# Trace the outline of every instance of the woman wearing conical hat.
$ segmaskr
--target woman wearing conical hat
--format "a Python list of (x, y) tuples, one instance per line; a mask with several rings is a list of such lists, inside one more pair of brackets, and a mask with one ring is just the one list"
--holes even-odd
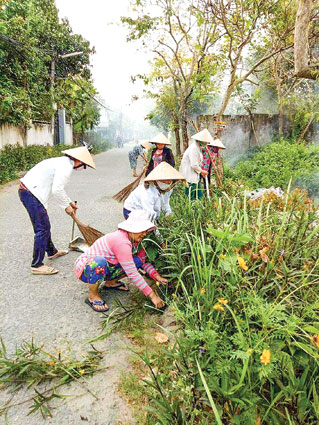
[(147, 159), (145, 154), (145, 150), (147, 150), (149, 146), (149, 142), (147, 141), (143, 141), (136, 145), (135, 145), (133, 149), (128, 154), (129, 158), (130, 166), (133, 171), (133, 177), (138, 177), (136, 170), (137, 166), (137, 162), (138, 156), (141, 156), (145, 163), (147, 163)]
[(139, 186), (134, 190), (132, 192), (125, 201), (123, 211), (124, 216), (126, 219), (133, 210), (144, 210), (150, 218), (156, 220), (163, 210), (167, 216), (172, 213), (169, 203), (169, 198), (163, 198), (162, 195), (172, 190), (173, 187), (177, 181), (185, 180), (181, 174), (171, 166), (165, 162), (162, 162), (146, 177), (143, 184)]
[(151, 157), (146, 173), (147, 177), (163, 160), (173, 167), (175, 167), (175, 162), (173, 154), (169, 146), (172, 144), (164, 134), (160, 133), (150, 141), (157, 146), (151, 151)]
[[(216, 162), (219, 155), (219, 150), (221, 149), (225, 149), (225, 147), (221, 141), (221, 140), (216, 137), (214, 137), (209, 143), (201, 148), (202, 152), (203, 158), (201, 165), (202, 170), (204, 170), (208, 171), (208, 177), (207, 175), (208, 184), (212, 183), (211, 182), (211, 177), (214, 166), (216, 166)], [(206, 188), (206, 179), (203, 179), (205, 188)]]
[(182, 159), (180, 168), (180, 172), (186, 179), (188, 186), (186, 189), (186, 194), (188, 198), (192, 201), (196, 199), (201, 199), (204, 192), (200, 180), (201, 175), (204, 179), (208, 175), (208, 171), (201, 168), (203, 157), (202, 149), (207, 147), (208, 144), (214, 140), (207, 129), (205, 129), (200, 132), (192, 136), (192, 138), (194, 141), (185, 151)]
[(68, 215), (74, 214), (77, 208), (76, 204), (69, 198), (65, 191), (65, 187), (74, 169), (77, 171), (84, 169), (88, 166), (95, 169), (95, 165), (91, 155), (86, 147), (80, 147), (62, 151), (63, 156), (44, 160), (39, 163), (29, 170), (25, 176), (20, 181), (19, 192), (19, 196), (30, 217), (35, 234), (34, 241), (33, 259), (31, 265), (31, 272), (34, 274), (49, 275), (59, 273), (56, 268), (48, 266), (43, 263), (45, 253), (47, 253), (49, 259), (52, 260), (68, 253), (68, 251), (61, 250), (57, 250), (51, 239), (50, 222), (47, 212), (48, 202), (52, 194), (60, 207), (63, 208)]

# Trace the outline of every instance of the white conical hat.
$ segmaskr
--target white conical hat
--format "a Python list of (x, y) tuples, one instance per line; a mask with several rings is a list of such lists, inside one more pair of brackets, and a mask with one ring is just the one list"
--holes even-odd
[(158, 143), (160, 144), (171, 145), (171, 143), (168, 139), (164, 134), (160, 133), (151, 139), (151, 143), (157, 144)]
[(222, 141), (218, 138), (214, 138), (216, 139), (213, 139), (213, 141), (209, 143), (209, 146), (212, 146), (217, 147), (222, 149), (226, 149), (227, 148), (223, 145)]
[(94, 169), (96, 169), (93, 159), (90, 153), (86, 147), (79, 147), (77, 148), (70, 149), (63, 151), (62, 152), (62, 153), (80, 161)]
[(140, 142), (140, 145), (142, 145), (144, 149), (147, 149), (145, 150), (149, 149), (150, 145), (149, 141), (148, 140), (144, 140)]
[(162, 161), (159, 165), (155, 167), (151, 173), (146, 177), (144, 181), (149, 181), (168, 180), (185, 180), (185, 179), (179, 172), (166, 162)]
[(196, 140), (199, 141), (206, 143), (210, 143), (214, 140), (209, 131), (205, 128), (205, 129), (199, 132), (192, 136), (191, 137), (191, 138)]

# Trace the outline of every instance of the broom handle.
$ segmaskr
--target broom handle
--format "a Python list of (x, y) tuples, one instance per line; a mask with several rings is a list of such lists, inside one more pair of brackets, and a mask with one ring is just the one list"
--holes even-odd
[[(75, 239), (74, 238), (75, 223), (75, 220), (73, 219), (72, 229), (72, 233), (71, 240)], [(75, 205), (77, 205), (77, 201), (74, 201)], [(72, 213), (72, 219), (74, 214), (75, 216), (76, 211), (73, 215)]]
[(205, 182), (207, 194), (207, 198), (210, 199), (209, 189), (208, 180), (207, 176), (205, 176)]

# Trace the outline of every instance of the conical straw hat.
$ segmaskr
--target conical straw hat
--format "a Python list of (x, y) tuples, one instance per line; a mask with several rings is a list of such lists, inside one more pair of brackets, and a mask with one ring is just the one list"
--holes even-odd
[(168, 180), (185, 180), (185, 179), (179, 172), (166, 162), (162, 161), (145, 179), (144, 181), (149, 181)]
[(209, 146), (212, 146), (217, 147), (222, 149), (226, 149), (227, 148), (223, 145), (222, 141), (218, 138), (214, 138), (216, 139), (213, 139), (213, 141), (209, 143)]
[(148, 140), (144, 140), (140, 142), (140, 145), (142, 145), (144, 149), (148, 150), (150, 146), (150, 144)]
[(171, 143), (168, 139), (164, 134), (160, 133), (151, 139), (151, 143), (157, 144), (158, 143), (160, 144), (171, 145)]
[(210, 143), (214, 141), (213, 137), (211, 135), (207, 129), (205, 127), (205, 129), (194, 135), (191, 138), (196, 140), (199, 141), (206, 143)]
[(80, 161), (94, 169), (96, 169), (93, 159), (90, 153), (86, 147), (79, 147), (77, 148), (70, 149), (63, 151), (62, 152), (62, 153)]

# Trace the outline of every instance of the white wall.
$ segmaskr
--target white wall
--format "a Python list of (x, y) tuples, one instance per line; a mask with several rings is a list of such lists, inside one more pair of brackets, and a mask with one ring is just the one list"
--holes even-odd
[[(53, 145), (53, 136), (50, 124), (46, 123), (33, 123), (30, 128), (25, 129), (8, 124), (0, 125), (0, 149), (9, 144), (13, 145), (17, 143), (22, 146), (35, 145)], [(65, 142), (68, 146), (73, 144), (72, 124), (66, 124), (65, 129)]]

